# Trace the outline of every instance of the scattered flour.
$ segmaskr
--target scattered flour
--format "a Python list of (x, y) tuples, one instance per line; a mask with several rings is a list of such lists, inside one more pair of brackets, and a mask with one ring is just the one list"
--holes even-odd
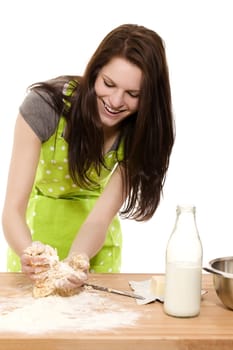
[(21, 332), (29, 334), (55, 332), (61, 331), (66, 332), (91, 331), (91, 330), (102, 331), (114, 328), (133, 325), (140, 316), (140, 313), (121, 306), (120, 304), (114, 303), (108, 298), (86, 291), (84, 291), (79, 294), (71, 297), (51, 296), (36, 299), (30, 296), (16, 297), (0, 297), (0, 333), (5, 332)]

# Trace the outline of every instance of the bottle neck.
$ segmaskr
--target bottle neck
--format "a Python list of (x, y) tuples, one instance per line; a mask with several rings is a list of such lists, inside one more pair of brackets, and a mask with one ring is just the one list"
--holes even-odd
[(185, 263), (189, 262), (193, 265), (200, 267), (202, 262), (202, 246), (199, 234), (196, 223), (195, 214), (195, 207), (182, 207), (178, 206), (176, 213), (176, 219), (175, 226), (171, 235), (168, 241), (166, 252), (166, 262), (169, 263)]
[(189, 205), (185, 206), (182, 206), (178, 205), (176, 209), (177, 216), (179, 214), (191, 214), (195, 216), (196, 212), (196, 207), (194, 206)]
[(196, 223), (195, 211), (195, 207), (191, 206), (177, 206), (176, 215), (176, 221), (174, 229), (174, 233), (181, 235), (194, 235), (198, 235), (198, 233)]

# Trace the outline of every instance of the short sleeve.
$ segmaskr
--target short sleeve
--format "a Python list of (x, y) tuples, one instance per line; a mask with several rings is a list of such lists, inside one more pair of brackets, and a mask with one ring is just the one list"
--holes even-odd
[(19, 110), (21, 114), (25, 120), (29, 125), (41, 141), (41, 142), (45, 142), (52, 136), (56, 129), (59, 120), (59, 116), (53, 108), (45, 101), (50, 101), (52, 104), (51, 97), (45, 92), (40, 92), (40, 95), (34, 91), (30, 91), (25, 98), (20, 107)]

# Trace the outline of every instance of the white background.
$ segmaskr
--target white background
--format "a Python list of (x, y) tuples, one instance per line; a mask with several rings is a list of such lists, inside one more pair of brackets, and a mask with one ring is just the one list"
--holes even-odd
[[(96, 1), (60, 0), (8, 0), (0, 4), (0, 86), (1, 106), (0, 119), (1, 123), (0, 134), (1, 175), (0, 180), (0, 210), (2, 211), (15, 119), (27, 86), (34, 82), (65, 74), (82, 74), (86, 64), (102, 38), (113, 28), (124, 23), (135, 23), (144, 25), (158, 32), (165, 40), (170, 74), (174, 111), (176, 122), (176, 141), (164, 190), (164, 196), (158, 209), (152, 219), (144, 224), (123, 220), (124, 242), (122, 272), (163, 272), (166, 243), (174, 225), (176, 204), (193, 203), (197, 209), (197, 223), (202, 241), (204, 253), (204, 264), (214, 257), (233, 255), (232, 235), (233, 231), (233, 210), (232, 206), (233, 184), (232, 156), (233, 144), (232, 130), (233, 106), (232, 90), (233, 74), (233, 61), (232, 38), (233, 28), (231, 0), (159, 0), (126, 0), (122, 1), (100, 0)], [(5, 259), (6, 243), (1, 229), (0, 238), (0, 271), (5, 271)]]

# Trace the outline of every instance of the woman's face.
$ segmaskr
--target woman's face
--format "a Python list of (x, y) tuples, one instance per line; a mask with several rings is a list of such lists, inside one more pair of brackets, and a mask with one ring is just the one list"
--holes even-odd
[(98, 75), (94, 86), (97, 98), (98, 109), (101, 121), (104, 128), (114, 128), (123, 120), (138, 110), (139, 101), (142, 76), (142, 72), (140, 68), (123, 58), (115, 57), (106, 65), (101, 69)]

